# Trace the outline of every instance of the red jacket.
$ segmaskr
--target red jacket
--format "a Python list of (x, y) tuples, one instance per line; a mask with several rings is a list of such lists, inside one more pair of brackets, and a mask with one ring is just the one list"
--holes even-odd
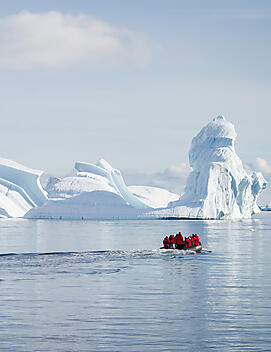
[(185, 246), (186, 248), (190, 248), (191, 246), (191, 242), (189, 238), (187, 238), (186, 241), (186, 245)]
[(194, 241), (196, 245), (199, 245), (199, 238), (197, 234), (195, 234), (194, 237)]
[(174, 244), (175, 242), (174, 236), (172, 235), (170, 235), (169, 238), (170, 243)]
[(169, 240), (168, 236), (166, 236), (163, 241), (164, 248), (168, 249), (170, 244), (170, 240)]
[(183, 236), (181, 234), (177, 234), (175, 237), (175, 243), (178, 245), (182, 245), (184, 243)]

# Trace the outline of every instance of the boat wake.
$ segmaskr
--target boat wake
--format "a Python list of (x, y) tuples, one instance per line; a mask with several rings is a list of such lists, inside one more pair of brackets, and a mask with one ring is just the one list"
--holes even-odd
[[(167, 254), (169, 255), (173, 253), (175, 254), (178, 253), (183, 255), (196, 254), (196, 252), (191, 250), (166, 249), (147, 249), (143, 250), (140, 249), (136, 250), (102, 250), (80, 251), (63, 251), (41, 252), (33, 252), (17, 253), (13, 252), (5, 253), (0, 253), (0, 258), (7, 257), (28, 257), (51, 256), (138, 256), (138, 255), (142, 256), (146, 256), (158, 254), (163, 255)], [(202, 248), (201, 253), (211, 253), (209, 249)]]

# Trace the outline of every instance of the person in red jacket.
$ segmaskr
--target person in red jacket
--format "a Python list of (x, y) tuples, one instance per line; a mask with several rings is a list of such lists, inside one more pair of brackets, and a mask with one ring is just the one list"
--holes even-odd
[(170, 241), (168, 237), (169, 236), (166, 236), (163, 241), (163, 245), (165, 249), (169, 249), (170, 247)]
[(192, 235), (194, 236), (194, 242), (197, 247), (199, 244), (199, 236), (196, 234)]
[(178, 249), (183, 249), (184, 247), (184, 242), (183, 237), (180, 231), (177, 235), (176, 233), (175, 240), (175, 248)]
[(196, 234), (195, 234), (197, 242), (197, 245), (199, 245), (199, 236)]
[(169, 248), (172, 248), (173, 250), (175, 242), (174, 235), (170, 235), (169, 238), (170, 243)]
[(191, 240), (188, 238), (190, 237), (186, 238), (185, 239), (185, 248), (188, 249), (192, 246), (191, 244)]

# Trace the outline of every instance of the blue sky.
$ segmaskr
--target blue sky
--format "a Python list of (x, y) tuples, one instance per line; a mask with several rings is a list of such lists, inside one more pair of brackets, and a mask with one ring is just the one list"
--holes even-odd
[[(191, 139), (207, 123), (218, 114), (222, 114), (235, 125), (238, 135), (236, 146), (238, 154), (245, 163), (253, 163), (259, 157), (271, 164), (269, 107), (270, 103), (271, 21), (271, 1), (175, 1), (171, 0), (119, 1), (98, 0), (94, 1), (13, 1), (0, 4), (0, 71), (1, 75), (0, 102), (1, 129), (0, 134), (1, 156), (50, 173), (65, 174), (71, 170), (75, 160), (93, 162), (102, 157), (120, 169), (132, 168), (144, 172), (159, 172), (174, 165), (187, 164)], [(65, 40), (54, 42), (55, 33)], [(107, 33), (101, 45), (101, 31)], [(99, 28), (93, 31), (93, 20)], [(69, 35), (68, 26), (75, 28)]]

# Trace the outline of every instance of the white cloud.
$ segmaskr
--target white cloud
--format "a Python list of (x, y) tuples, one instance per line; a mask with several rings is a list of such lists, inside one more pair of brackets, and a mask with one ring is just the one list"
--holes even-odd
[(109, 65), (120, 64), (131, 62), (137, 65), (146, 65), (151, 59), (152, 53), (155, 46), (148, 38), (143, 35), (121, 28), (117, 28), (101, 20), (95, 19), (83, 14), (77, 15), (65, 14), (57, 12), (34, 13), (27, 11), (26, 11), (0, 19), (0, 69), (29, 69), (39, 67), (47, 67), (52, 68), (67, 67), (76, 64), (84, 63), (90, 65), (105, 64)]
[(177, 165), (173, 165), (165, 169), (164, 171), (151, 174), (147, 174), (142, 172), (141, 173), (134, 170), (124, 170), (122, 171), (126, 184), (131, 185), (144, 185), (164, 188), (172, 192), (179, 193), (183, 193), (186, 184), (186, 180), (189, 174), (192, 170), (191, 167), (184, 163)]
[(265, 159), (258, 157), (257, 157), (255, 162), (253, 163), (253, 167), (258, 171), (262, 172), (265, 175), (271, 174), (271, 167)]

